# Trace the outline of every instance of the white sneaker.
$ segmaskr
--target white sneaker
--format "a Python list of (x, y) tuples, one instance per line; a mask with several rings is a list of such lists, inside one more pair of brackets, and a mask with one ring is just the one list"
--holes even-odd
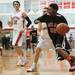
[(31, 67), (28, 69), (27, 68), (27, 72), (34, 72), (36, 67), (35, 63), (33, 63)]
[(23, 66), (28, 63), (27, 59), (23, 56), (18, 56), (17, 62), (18, 60), (17, 65), (21, 65), (20, 66), (22, 65)]

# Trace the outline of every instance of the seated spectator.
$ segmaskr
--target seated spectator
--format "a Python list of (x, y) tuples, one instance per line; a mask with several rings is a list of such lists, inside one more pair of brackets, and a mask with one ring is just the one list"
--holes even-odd
[(3, 47), (2, 46), (2, 27), (3, 29), (2, 21), (0, 21), (0, 55), (2, 56)]

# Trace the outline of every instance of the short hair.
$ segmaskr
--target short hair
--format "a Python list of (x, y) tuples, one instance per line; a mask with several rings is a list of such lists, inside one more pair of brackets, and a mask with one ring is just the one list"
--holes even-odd
[(58, 12), (58, 5), (56, 3), (52, 3), (48, 6), (52, 7), (52, 8), (57, 10)]
[(2, 21), (0, 21), (0, 27), (3, 28)]
[(20, 7), (20, 2), (18, 1), (13, 1), (13, 7), (15, 3), (18, 3)]

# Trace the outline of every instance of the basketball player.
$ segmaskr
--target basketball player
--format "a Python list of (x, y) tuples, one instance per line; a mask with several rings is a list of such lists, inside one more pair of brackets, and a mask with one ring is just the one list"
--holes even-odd
[[(21, 58), (24, 56), (23, 52), (22, 52), (22, 38), (23, 36), (21, 36), (21, 38), (20, 38), (19, 42), (16, 44), (16, 41), (19, 35), (20, 31), (24, 31), (24, 28), (28, 28), (31, 23), (31, 21), (27, 15), (25, 11), (22, 11), (20, 10), (20, 2), (19, 1), (13, 1), (13, 6), (15, 10), (12, 15), (10, 21), (8, 23), (10, 27), (13, 27), (13, 40), (12, 40), (12, 44), (14, 47), (17, 53), (18, 53), (19, 59), (21, 55)], [(22, 63), (17, 64), (23, 66), (25, 62), (23, 62), (23, 64)], [(27, 25), (25, 25), (25, 22), (27, 21)], [(24, 25), (25, 25), (25, 26)], [(16, 45), (16, 46), (15, 45)], [(20, 53), (21, 52), (21, 53)], [(21, 61), (21, 60), (20, 60)]]
[[(39, 25), (41, 27), (41, 23), (44, 23), (42, 22), (46, 23), (47, 26), (44, 28), (43, 27), (44, 30), (48, 30), (49, 37), (48, 40), (49, 41), (45, 40), (47, 41), (43, 40), (46, 42), (41, 43), (41, 40), (37, 46), (36, 51), (36, 52), (34, 60), (34, 62), (31, 67), (31, 68), (28, 69), (28, 72), (35, 71), (35, 68), (37, 64), (39, 56), (40, 53), (43, 48), (44, 47), (48, 49), (48, 46), (49, 45), (51, 48), (51, 44), (53, 41), (53, 44), (57, 53), (58, 53), (65, 59), (69, 61), (67, 62), (69, 62), (71, 66), (69, 70), (71, 71), (75, 71), (75, 57), (73, 56), (72, 56), (65, 51), (64, 50), (62, 47), (62, 45), (63, 39), (65, 35), (61, 35), (56, 32), (56, 26), (60, 23), (66, 23), (67, 25), (67, 22), (63, 15), (62, 15), (58, 13), (57, 14), (58, 9), (58, 5), (55, 3), (51, 3), (48, 7), (48, 11), (49, 15), (46, 14), (36, 20), (38, 20), (40, 22)], [(48, 43), (46, 44), (49, 44), (44, 46), (44, 44)], [(49, 40), (51, 37), (52, 41), (50, 40)], [(43, 28), (39, 29), (41, 30)]]
[[(65, 50), (69, 55), (72, 50), (68, 41), (66, 35), (64, 37), (64, 44)], [(43, 15), (46, 15), (44, 14), (49, 15), (51, 14), (49, 13), (48, 12), (48, 7), (44, 7), (43, 11)], [(58, 60), (64, 60), (64, 59), (58, 52), (58, 58), (57, 56)], [(40, 23), (39, 22), (40, 17), (33, 22), (36, 24)], [(66, 22), (67, 22), (67, 21), (66, 20)]]

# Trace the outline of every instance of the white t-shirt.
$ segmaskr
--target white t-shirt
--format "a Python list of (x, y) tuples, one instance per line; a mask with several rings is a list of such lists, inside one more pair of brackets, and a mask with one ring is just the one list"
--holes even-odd
[(24, 29), (23, 28), (23, 20), (22, 15), (23, 11), (16, 12), (16, 11), (12, 14), (11, 18), (12, 16), (13, 22), (13, 29), (20, 30)]

